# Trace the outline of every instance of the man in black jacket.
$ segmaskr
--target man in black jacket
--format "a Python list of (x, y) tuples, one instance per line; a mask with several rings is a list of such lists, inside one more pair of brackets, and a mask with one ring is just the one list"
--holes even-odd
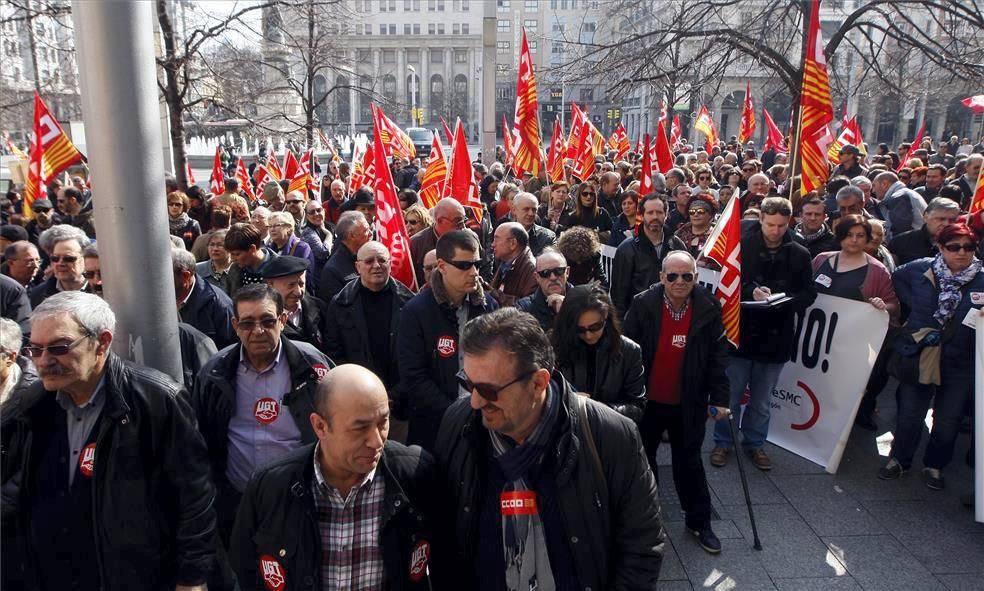
[(937, 197), (928, 203), (926, 209), (923, 213), (924, 224), (921, 228), (904, 232), (893, 237), (888, 244), (888, 249), (895, 258), (897, 265), (901, 266), (917, 259), (934, 256), (938, 252), (935, 243), (940, 231), (946, 226), (956, 221), (960, 215), (960, 206), (953, 200), (943, 197)]
[(801, 213), (801, 223), (796, 226), (795, 230), (803, 240), (802, 244), (807, 247), (812, 259), (822, 252), (840, 250), (840, 246), (826, 222), (826, 210), (824, 202), (821, 198), (814, 196), (803, 202)]
[(176, 300), (180, 320), (196, 328), (213, 340), (216, 346), (221, 349), (235, 342), (237, 338), (232, 326), (232, 302), (227, 294), (196, 274), (196, 261), (191, 253), (183, 249), (172, 248), (171, 253)]
[(305, 444), (315, 442), (315, 436), (307, 418), (314, 409), (313, 392), (317, 382), (327, 374), (334, 363), (309, 344), (291, 341), (282, 335), (286, 314), (281, 294), (264, 285), (252, 285), (239, 290), (234, 299), (234, 327), (241, 342), (223, 349), (203, 367), (197, 379), (191, 399), (200, 430), (208, 447), (208, 456), (217, 490), (219, 530), (225, 542), (228, 538), (241, 494), (254, 470)]
[(25, 353), (34, 358), (42, 381), (23, 393), (21, 415), (3, 431), (3, 485), (12, 473), (22, 476), (16, 504), (27, 551), (26, 588), (45, 590), (83, 589), (171, 591), (201, 589), (214, 565), (214, 490), (209, 478), (206, 450), (181, 386), (159, 372), (129, 363), (110, 352), (116, 318), (106, 302), (95, 295), (74, 291), (53, 295), (33, 312), (31, 342)]
[(723, 327), (720, 304), (707, 289), (696, 284), (697, 263), (689, 252), (679, 250), (664, 258), (659, 283), (634, 298), (624, 323), (625, 335), (641, 344), (648, 402), (639, 428), (650, 464), (657, 477), (656, 454), (664, 431), (668, 432), (671, 449), (674, 483), (686, 517), (686, 524), (707, 552), (714, 554), (721, 552), (721, 544), (711, 527), (711, 501), (701, 456), (701, 451), (710, 404), (717, 408), (714, 418), (719, 421), (728, 418), (729, 384), (727, 375), (728, 341)]
[[(442, 570), (434, 566), (432, 551), (441, 552), (444, 548), (433, 549), (438, 486), (432, 456), (418, 447), (407, 447), (388, 440), (389, 408), (386, 388), (375, 374), (358, 365), (339, 365), (316, 389), (314, 411), (308, 416), (318, 441), (259, 471), (249, 482), (240, 507), (232, 539), (231, 558), (243, 591), (278, 589), (377, 589), (430, 591), (447, 587), (437, 584)], [(350, 539), (337, 531), (352, 527), (354, 534)]]
[(516, 307), (520, 310), (532, 314), (537, 320), (544, 332), (548, 332), (553, 328), (554, 320), (562, 305), (568, 288), (572, 286), (568, 283), (569, 271), (565, 257), (560, 253), (551, 249), (537, 257), (535, 275), (538, 286), (537, 290), (531, 295), (516, 301)]
[(678, 238), (664, 228), (667, 215), (667, 204), (662, 195), (658, 193), (651, 193), (644, 197), (641, 205), (643, 212), (643, 223), (637, 236), (623, 241), (617, 248), (612, 267), (611, 295), (619, 319), (623, 318), (634, 296), (658, 281), (662, 258), (670, 252), (676, 250), (686, 250), (686, 245)]
[(268, 286), (280, 293), (284, 300), (287, 320), (284, 326), (284, 336), (289, 340), (309, 343), (319, 350), (324, 351), (326, 337), (328, 306), (326, 302), (305, 292), (309, 263), (305, 258), (283, 255), (270, 262), (263, 274)]
[[(754, 308), (744, 306), (741, 313), (740, 344), (727, 369), (730, 386), (730, 408), (740, 422), (744, 448), (750, 453), (754, 465), (761, 470), (771, 470), (771, 460), (762, 448), (768, 436), (771, 395), (783, 367), (789, 359), (794, 346), (793, 326), (795, 313), (804, 310), (814, 302), (816, 294), (809, 250), (794, 241), (788, 229), (793, 210), (789, 200), (781, 197), (769, 197), (761, 203), (761, 222), (747, 231), (743, 227), (741, 241), (742, 263), (742, 302), (754, 301), (765, 302), (771, 295), (783, 293), (791, 299), (785, 303)], [(716, 468), (726, 465), (733, 444), (729, 424), (718, 421), (714, 432), (715, 446), (709, 459)], [(750, 398), (742, 416), (740, 401), (747, 386), (750, 391)]]
[(346, 211), (340, 216), (336, 229), (336, 244), (335, 249), (320, 272), (319, 281), (315, 294), (324, 301), (330, 303), (336, 294), (352, 279), (356, 277), (355, 263), (357, 250), (372, 238), (372, 232), (366, 217), (358, 211)]
[(24, 334), (30, 333), (29, 319), (31, 311), (31, 306), (26, 289), (8, 276), (0, 275), (0, 315), (17, 322)]
[(447, 232), (437, 240), (438, 265), (430, 284), (402, 308), (397, 336), (398, 363), (400, 375), (400, 406), (407, 407), (409, 419), (408, 443), (431, 450), (442, 416), (449, 405), (463, 394), (455, 376), (461, 368), (460, 334), (467, 321), (499, 306), (481, 287), (477, 268), (480, 263), (479, 245), (474, 233), (468, 230)]
[(456, 401), (445, 414), (437, 440), (436, 453), (450, 498), (443, 512), (457, 543), (455, 579), (461, 589), (485, 590), (542, 588), (557, 589), (650, 589), (655, 587), (661, 564), (664, 539), (654, 476), (644, 456), (638, 431), (633, 422), (604, 405), (576, 394), (558, 371), (552, 373), (555, 358), (548, 339), (531, 316), (508, 307), (479, 317), (467, 323), (462, 340), (465, 367), (457, 377), (469, 396)]

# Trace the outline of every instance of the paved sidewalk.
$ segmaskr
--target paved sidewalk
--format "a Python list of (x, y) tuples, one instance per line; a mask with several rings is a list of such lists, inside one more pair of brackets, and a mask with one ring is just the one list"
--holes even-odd
[(734, 455), (724, 469), (710, 466), (707, 456), (713, 446), (710, 422), (704, 448), (704, 461), (717, 520), (712, 524), (724, 547), (717, 557), (704, 552), (685, 528), (672, 480), (668, 443), (660, 447), (660, 496), (669, 539), (657, 590), (670, 591), (713, 589), (717, 591), (739, 590), (846, 591), (850, 590), (921, 591), (984, 591), (984, 524), (974, 523), (972, 509), (961, 506), (959, 496), (972, 491), (972, 470), (963, 461), (971, 441), (968, 433), (959, 436), (953, 462), (945, 472), (946, 491), (931, 491), (924, 484), (921, 473), (922, 446), (911, 471), (898, 481), (880, 481), (875, 474), (886, 459), (895, 414), (894, 383), (880, 396), (879, 432), (873, 433), (855, 427), (837, 475), (829, 475), (819, 466), (770, 444), (765, 447), (775, 465), (770, 473), (763, 472), (744, 462), (763, 551), (755, 551)]

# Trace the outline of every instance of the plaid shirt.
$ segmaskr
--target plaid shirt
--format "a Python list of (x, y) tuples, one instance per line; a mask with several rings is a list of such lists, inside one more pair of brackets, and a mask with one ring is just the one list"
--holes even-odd
[(314, 451), (314, 468), (315, 478), (312, 485), (321, 541), (321, 563), (322, 589), (333, 591), (354, 591), (380, 589), (384, 587), (385, 576), (380, 534), (385, 488), (384, 478), (374, 470), (343, 499), (338, 490), (326, 483), (318, 460), (320, 443)]

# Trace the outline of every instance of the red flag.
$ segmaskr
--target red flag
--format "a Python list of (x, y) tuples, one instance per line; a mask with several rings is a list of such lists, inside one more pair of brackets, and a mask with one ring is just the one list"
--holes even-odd
[(718, 145), (718, 137), (714, 121), (705, 105), (701, 105), (696, 120), (694, 124), (694, 128), (704, 134), (706, 138), (706, 148), (709, 155), (712, 151), (713, 147)]
[(190, 165), (190, 161), (186, 160), (186, 184), (189, 186), (195, 185), (196, 181), (193, 174), (192, 169)]
[(654, 191), (654, 187), (652, 179), (652, 159), (650, 135), (647, 133), (644, 137), (644, 149), (642, 157), (640, 187), (639, 194), (644, 196)]
[(224, 176), (221, 163), (222, 146), (217, 146), (214, 158), (212, 171), (210, 177), (210, 183), (209, 187), (210, 191), (213, 195), (221, 195), (224, 191)]
[(503, 114), (502, 122), (503, 136), (503, 146), (505, 153), (506, 165), (509, 165), (512, 161), (514, 153), (513, 142), (513, 136), (512, 131), (507, 124), (506, 115)]
[(659, 171), (664, 174), (674, 167), (674, 158), (666, 136), (665, 123), (661, 120), (658, 125), (657, 134), (655, 141), (655, 156), (656, 165)]
[(750, 82), (746, 82), (746, 92), (743, 105), (743, 109), (738, 137), (739, 144), (743, 144), (750, 139), (754, 132), (756, 127), (756, 122), (750, 88)]
[(383, 147), (386, 151), (384, 157), (395, 156), (399, 156), (408, 160), (413, 160), (416, 156), (416, 152), (412, 139), (397, 125), (384, 114), (381, 108), (371, 103), (373, 114), (375, 128), (379, 130)]
[(905, 157), (900, 158), (900, 163), (895, 172), (898, 172), (907, 165), (907, 161), (910, 159), (910, 155), (916, 150), (919, 149), (919, 145), (921, 142), (925, 133), (926, 124), (924, 119), (917, 133), (916, 137), (913, 141), (910, 148)]
[(614, 132), (612, 138), (615, 142), (614, 148), (616, 151), (616, 162), (624, 159), (626, 156), (630, 148), (629, 140), (625, 129), (621, 122), (619, 123)]
[(391, 275), (413, 291), (417, 289), (410, 253), (410, 243), (396, 189), (388, 163), (377, 119), (374, 131), (374, 143), (373, 147), (375, 175), (372, 184), (374, 191), (376, 210), (376, 227), (378, 239), (389, 251), (391, 262)]
[(350, 186), (349, 188), (350, 194), (355, 192), (364, 185), (372, 186), (373, 180), (375, 177), (374, 155), (372, 146), (367, 145), (366, 150), (359, 164), (353, 167), (353, 172), (350, 178)]
[(283, 169), (281, 167), (277, 159), (272, 141), (268, 140), (266, 153), (267, 155), (267, 163), (266, 168), (268, 173), (275, 181), (279, 181), (285, 178)]
[(452, 157), (447, 180), (445, 184), (444, 197), (450, 196), (457, 200), (465, 207), (473, 208), (477, 217), (481, 220), (482, 204), (478, 195), (478, 188), (475, 183), (471, 161), (460, 119), (456, 123), (454, 141), (452, 145)]
[(566, 159), (577, 160), (580, 149), (580, 140), (582, 128), (584, 124), (585, 115), (573, 100), (572, 102), (571, 115), (572, 119), (570, 132), (569, 132), (565, 157)]
[(311, 160), (313, 149), (309, 149), (302, 156), (298, 164), (298, 168), (288, 187), (288, 192), (293, 191), (301, 191), (307, 198), (307, 191), (317, 189), (316, 184), (310, 171), (311, 167)]
[(767, 131), (767, 137), (762, 151), (767, 151), (771, 148), (775, 150), (777, 153), (784, 152), (783, 144), (784, 136), (778, 128), (770, 115), (766, 109), (762, 109)]
[(738, 206), (739, 198), (730, 200), (707, 240), (700, 256), (716, 261), (721, 268), (718, 285), (714, 293), (722, 305), (722, 318), (728, 340), (737, 348), (740, 343), (741, 251), (741, 220)]
[(235, 178), (239, 181), (241, 189), (245, 192), (249, 199), (251, 204), (256, 199), (249, 176), (248, 170), (243, 161), (240, 157), (237, 163)]
[(516, 139), (514, 150), (512, 166), (518, 176), (527, 171), (537, 178), (541, 165), (541, 136), (539, 124), (536, 81), (525, 28), (522, 33), (520, 61), (518, 76), (514, 127)]
[(257, 165), (254, 170), (255, 185), (262, 194), (263, 187), (269, 182), (275, 182), (266, 167)]
[(642, 137), (638, 138), (635, 147), (634, 152), (638, 154), (641, 154), (642, 146)]
[(676, 148), (682, 137), (682, 128), (679, 115), (674, 115), (671, 126), (670, 141), (671, 148)]
[(592, 134), (590, 126), (584, 121), (580, 127), (581, 132), (577, 142), (578, 152), (574, 160), (573, 174), (582, 181), (586, 180), (593, 174), (595, 169), (594, 148), (592, 140)]
[(811, 13), (809, 22), (808, 39), (803, 66), (803, 77), (800, 98), (800, 115), (799, 152), (802, 158), (801, 183), (801, 195), (822, 188), (829, 175), (829, 169), (826, 157), (826, 149), (830, 133), (828, 125), (834, 119), (833, 107), (823, 42), (820, 29), (819, 0), (811, 0)]
[(848, 126), (850, 119), (848, 116), (848, 107), (846, 99), (843, 106), (843, 109), (841, 123), (841, 131)]
[(453, 143), (453, 134), (451, 130), (445, 120), (441, 117), (441, 121), (443, 128), (443, 130), (449, 146)]
[(547, 162), (548, 174), (552, 183), (564, 180), (564, 144), (563, 131), (561, 127), (559, 119), (555, 119), (553, 133)]
[(434, 132), (431, 151), (427, 161), (424, 175), (421, 184), (419, 195), (426, 209), (432, 209), (441, 198), (446, 180), (448, 167), (438, 134)]
[(284, 159), (283, 174), (282, 179), (293, 180), (297, 174), (299, 169), (299, 165), (296, 158), (291, 150), (287, 149)]
[(974, 113), (977, 114), (984, 113), (984, 94), (968, 97), (961, 100), (961, 103), (968, 108)]
[(663, 124), (667, 120), (668, 116), (667, 102), (665, 93), (663, 97), (660, 104), (660, 113), (658, 122)]
[(47, 107), (39, 95), (35, 92), (34, 109), (33, 136), (29, 161), (28, 178), (24, 193), (24, 218), (33, 219), (32, 203), (36, 200), (45, 197), (46, 187), (51, 180), (70, 166), (82, 160), (83, 156), (74, 145)]

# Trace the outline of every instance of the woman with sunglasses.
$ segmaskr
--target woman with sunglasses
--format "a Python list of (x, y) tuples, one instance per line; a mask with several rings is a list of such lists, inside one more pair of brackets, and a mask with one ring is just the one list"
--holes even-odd
[(586, 182), (579, 185), (576, 192), (574, 211), (564, 216), (559, 223), (562, 229), (567, 229), (577, 226), (581, 226), (594, 230), (597, 234), (600, 242), (607, 243), (612, 229), (612, 221), (608, 212), (599, 206), (597, 199), (598, 189), (594, 184)]
[(696, 257), (703, 248), (712, 229), (712, 222), (717, 211), (716, 199), (707, 191), (699, 189), (695, 189), (696, 194), (690, 198), (688, 205), (688, 222), (682, 225), (676, 230), (675, 234), (686, 246), (688, 251)]
[(186, 250), (190, 250), (195, 240), (202, 234), (199, 223), (187, 214), (190, 204), (190, 200), (184, 192), (175, 191), (168, 194), (167, 199), (167, 204), (169, 220), (169, 233), (182, 239), (185, 244)]
[(901, 378), (896, 428), (889, 462), (877, 473), (880, 479), (896, 479), (909, 469), (920, 440), (924, 419), (931, 403), (933, 407), (933, 424), (929, 441), (923, 457), (923, 472), (929, 489), (942, 490), (944, 486), (942, 471), (950, 462), (965, 407), (974, 394), (975, 370), (974, 366), (975, 330), (972, 325), (984, 307), (984, 274), (981, 261), (974, 255), (981, 239), (966, 224), (954, 223), (943, 228), (937, 238), (939, 253), (934, 257), (915, 260), (898, 268), (892, 278), (899, 300), (909, 308), (910, 313), (903, 329), (905, 333), (939, 346), (939, 355), (932, 364), (924, 351), (918, 354), (919, 380)]
[(596, 286), (579, 286), (569, 289), (555, 320), (551, 338), (557, 359), (557, 368), (577, 391), (595, 400), (606, 404), (637, 423), (641, 419), (645, 402), (645, 384), (640, 345), (621, 334), (612, 303), (604, 289)]
[(706, 165), (700, 165), (696, 167), (695, 176), (696, 184), (694, 188), (694, 192), (702, 191), (710, 194), (717, 198), (717, 189), (720, 187), (714, 177), (712, 169)]
[(416, 203), (408, 207), (404, 212), (404, 220), (409, 236), (412, 236), (432, 226), (433, 220), (428, 210), (420, 203)]

